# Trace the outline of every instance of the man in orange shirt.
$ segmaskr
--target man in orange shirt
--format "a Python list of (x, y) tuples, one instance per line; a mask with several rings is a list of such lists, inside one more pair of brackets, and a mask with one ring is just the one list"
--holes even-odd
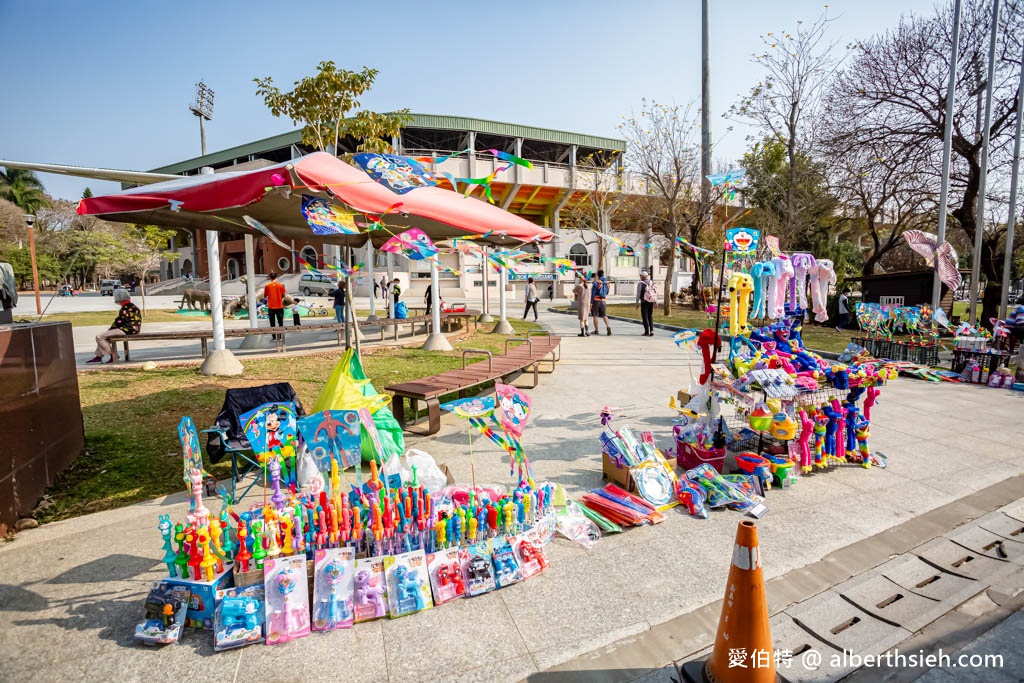
[[(268, 276), (269, 280), (264, 288), (264, 292), (271, 327), (284, 326), (283, 321), (283, 317), (284, 305), (283, 300), (286, 293), (286, 289), (284, 285), (277, 281), (277, 273), (271, 272)], [(272, 337), (276, 339), (276, 335)]]

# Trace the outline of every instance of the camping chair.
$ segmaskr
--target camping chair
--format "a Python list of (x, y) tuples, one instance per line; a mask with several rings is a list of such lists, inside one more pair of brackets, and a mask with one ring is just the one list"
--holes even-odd
[[(294, 390), (288, 382), (226, 390), (224, 403), (212, 427), (201, 431), (208, 434), (207, 454), (211, 462), (216, 463), (226, 456), (231, 456), (231, 490), (232, 502), (244, 496), (261, 480), (258, 475), (262, 470), (240, 424), (240, 416), (266, 403), (275, 402), (293, 402), (298, 417), (304, 416), (305, 412)], [(236, 494), (238, 481), (251, 473), (256, 473), (254, 479), (245, 489), (239, 498)]]

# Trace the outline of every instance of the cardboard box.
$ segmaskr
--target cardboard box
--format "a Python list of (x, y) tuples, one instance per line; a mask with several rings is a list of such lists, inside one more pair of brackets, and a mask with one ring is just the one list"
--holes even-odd
[(213, 629), (214, 616), (216, 604), (216, 591), (232, 587), (233, 581), (233, 568), (229, 566), (224, 572), (215, 575), (213, 581), (197, 581), (175, 578), (167, 578), (162, 581), (172, 586), (184, 586), (188, 588), (191, 594), (188, 610), (186, 616), (186, 625), (194, 628)]
[(627, 491), (631, 492), (635, 492), (635, 485), (630, 474), (629, 468), (624, 464), (620, 467), (613, 458), (606, 453), (602, 453), (602, 458), (603, 464), (602, 468), (603, 472), (603, 479), (615, 484)]

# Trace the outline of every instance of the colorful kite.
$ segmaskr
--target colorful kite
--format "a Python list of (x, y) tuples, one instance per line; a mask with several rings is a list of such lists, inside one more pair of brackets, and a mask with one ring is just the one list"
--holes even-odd
[(309, 195), (302, 195), (302, 213), (314, 234), (319, 235), (348, 234), (359, 234), (359, 229), (355, 222), (356, 212), (348, 210), (333, 204), (325, 199)]
[(736, 190), (743, 184), (746, 173), (745, 169), (732, 169), (723, 173), (719, 173), (706, 176), (707, 179), (713, 187), (722, 187), (723, 193), (723, 198), (727, 201), (731, 201), (735, 199)]
[(411, 228), (391, 238), (381, 246), (381, 251), (403, 255), (411, 260), (425, 260), (436, 255), (438, 250), (429, 237), (420, 228)]
[(432, 173), (428, 171), (415, 159), (408, 157), (387, 154), (364, 153), (354, 155), (353, 159), (375, 181), (398, 194), (403, 194), (414, 189), (433, 186), (437, 186), (437, 177)]
[(289, 402), (266, 403), (240, 416), (240, 423), (254, 452), (258, 454), (279, 451), (287, 446), (293, 446), (296, 435), (296, 420), (294, 403)]

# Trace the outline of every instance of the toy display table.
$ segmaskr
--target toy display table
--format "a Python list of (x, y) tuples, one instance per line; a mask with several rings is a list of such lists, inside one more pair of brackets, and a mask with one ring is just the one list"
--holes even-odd
[(869, 351), (873, 357), (897, 361), (908, 361), (919, 365), (934, 366), (939, 365), (938, 344), (924, 344), (864, 337), (860, 338), (854, 337), (850, 341), (861, 346)]
[(989, 375), (1003, 365), (1010, 366), (1011, 353), (992, 350), (986, 350), (982, 351), (961, 349), (955, 349), (952, 364), (952, 372), (959, 373), (972, 363), (976, 363), (981, 367), (982, 371), (979, 377), (979, 382), (986, 382)]

